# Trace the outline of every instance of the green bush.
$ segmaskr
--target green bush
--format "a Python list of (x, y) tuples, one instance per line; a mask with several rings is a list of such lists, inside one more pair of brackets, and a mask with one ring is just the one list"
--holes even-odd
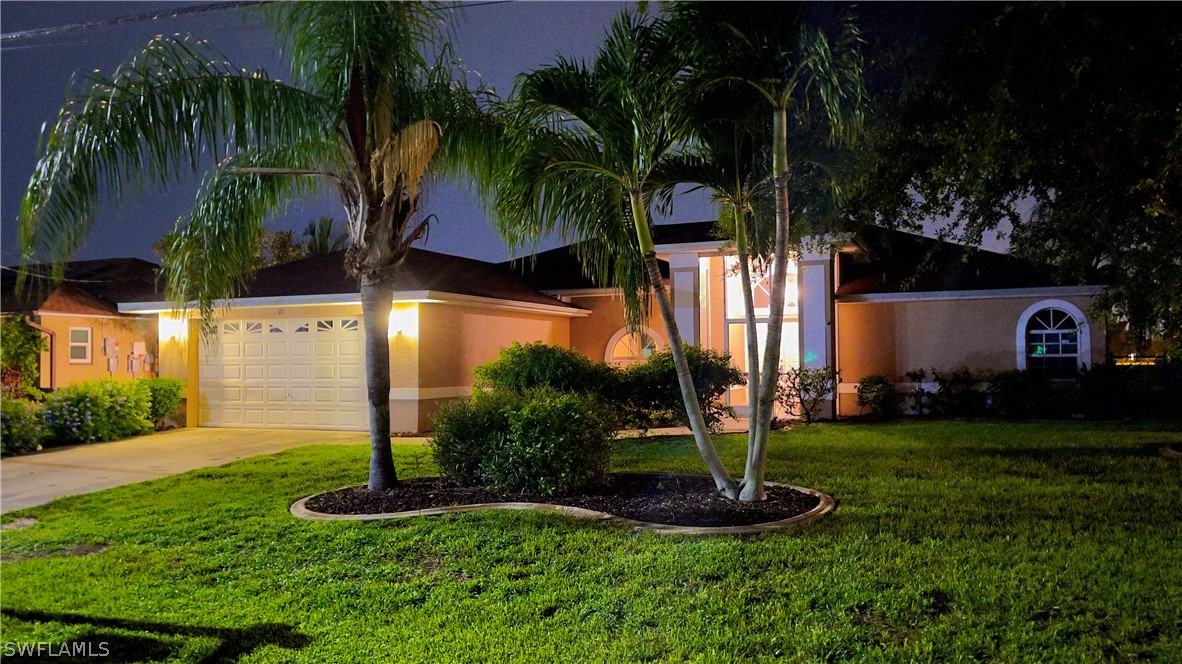
[(42, 407), (34, 403), (18, 399), (6, 399), (0, 400), (0, 456), (8, 456), (37, 450), (44, 434), (44, 427)]
[(814, 421), (818, 418), (820, 403), (827, 397), (836, 398), (836, 385), (840, 382), (838, 374), (831, 366), (813, 368), (801, 366), (780, 373), (775, 401), (785, 412), (797, 412), (806, 424)]
[(164, 419), (176, 412), (180, 405), (184, 389), (184, 382), (174, 378), (157, 377), (138, 379), (149, 390), (150, 404), (148, 418), (158, 429), (162, 424)]
[(611, 439), (615, 430), (612, 419), (592, 397), (539, 387), (521, 394), (510, 392), (477, 393), (473, 399), (446, 404), (435, 414), (435, 432), (431, 441), (434, 457), (444, 474), (463, 484), (474, 484), (496, 490), (553, 495), (575, 490), (595, 480), (605, 472), (611, 453)]
[[(646, 362), (630, 366), (623, 371), (621, 387), (612, 395), (604, 395), (604, 401), (615, 407), (622, 417), (626, 426), (636, 428), (648, 428), (665, 424), (689, 425), (671, 351), (667, 349), (651, 355)], [(735, 417), (734, 410), (724, 402), (723, 397), (730, 388), (746, 385), (746, 376), (732, 366), (730, 354), (685, 344), (683, 346), (699, 402), (707, 425), (712, 430), (718, 430), (724, 416)]]
[(985, 395), (978, 389), (979, 377), (966, 367), (960, 367), (946, 374), (933, 369), (932, 375), (939, 388), (932, 397), (932, 409), (939, 415), (945, 417), (976, 417), (984, 414), (985, 406)]
[(150, 390), (142, 381), (117, 381), (110, 378), (72, 384), (51, 394), (45, 401), (45, 421), (50, 442), (61, 445), (114, 440), (150, 432), (154, 427), (148, 418), (150, 413)]
[(871, 417), (878, 419), (891, 419), (899, 415), (899, 401), (894, 384), (885, 377), (879, 374), (873, 374), (864, 377), (857, 383), (857, 403), (860, 408), (869, 408)]
[(47, 342), (38, 331), (19, 318), (5, 318), (0, 325), (0, 388), (4, 397), (19, 399), (28, 396), (39, 398), (43, 395), (38, 388), (40, 353), (48, 348)]
[(502, 349), (497, 359), (475, 368), (476, 384), (478, 388), (521, 393), (540, 387), (550, 387), (560, 391), (600, 395), (611, 392), (618, 379), (615, 370), (607, 364), (594, 362), (577, 351), (558, 346), (538, 342), (523, 345), (515, 341), (510, 347)]
[(989, 414), (1004, 418), (1019, 419), (1040, 415), (1047, 416), (1048, 398), (1051, 391), (1051, 383), (1044, 375), (1034, 372), (1015, 369), (998, 373), (991, 378), (986, 388), (987, 409)]

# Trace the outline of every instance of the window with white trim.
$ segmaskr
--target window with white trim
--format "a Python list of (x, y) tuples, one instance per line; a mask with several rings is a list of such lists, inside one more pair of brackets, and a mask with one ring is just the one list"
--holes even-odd
[(614, 335), (608, 345), (605, 361), (616, 366), (627, 366), (644, 362), (660, 349), (660, 345), (647, 328), (634, 333), (623, 328)]
[(87, 327), (71, 327), (69, 330), (68, 348), (69, 352), (69, 362), (73, 364), (80, 364), (91, 363), (92, 359), (92, 337), (91, 328)]
[(1041, 373), (1051, 378), (1072, 378), (1076, 376), (1080, 365), (1080, 354), (1079, 325), (1071, 314), (1060, 309), (1049, 307), (1036, 312), (1027, 322), (1025, 332), (1026, 354), (1026, 366), (1028, 370)]

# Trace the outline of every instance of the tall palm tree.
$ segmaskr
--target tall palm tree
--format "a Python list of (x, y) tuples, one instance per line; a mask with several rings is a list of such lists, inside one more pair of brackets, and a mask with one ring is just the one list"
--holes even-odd
[[(153, 182), (162, 187), (185, 171), (199, 171), (206, 156), (220, 161), (205, 177), (196, 205), (184, 221), (165, 266), (169, 298), (180, 307), (195, 306), (207, 330), (213, 325), (215, 302), (238, 293), (249, 275), (250, 257), (266, 217), (294, 195), (336, 191), (345, 209), (349, 242), (344, 267), (359, 280), (366, 340), (366, 365), (371, 441), (369, 490), (388, 490), (397, 480), (390, 447), (388, 317), (392, 299), (392, 280), (410, 246), (427, 232), (428, 220), (420, 215), (422, 180), (430, 171), (461, 175), (484, 150), (472, 147), (488, 130), (475, 97), (454, 76), (437, 6), (415, 2), (309, 3), (271, 4), (266, 15), (292, 57), (295, 84), (283, 83), (261, 71), (236, 68), (202, 41), (158, 37), (140, 55), (108, 77), (94, 76), (89, 87), (67, 103), (50, 133), (22, 204), (20, 241), (27, 261), (41, 253), (60, 266), (86, 238), (102, 191), (120, 199), (128, 183)], [(195, 273), (185, 267), (198, 262), (208, 268)]]
[(343, 233), (334, 233), (335, 220), (331, 217), (325, 216), (309, 222), (307, 226), (301, 234), (308, 239), (305, 246), (309, 255), (321, 256), (345, 249), (348, 243), (348, 235)]
[(650, 227), (650, 212), (654, 194), (667, 180), (662, 170), (679, 157), (688, 137), (688, 116), (677, 100), (682, 79), (680, 63), (671, 58), (658, 26), (624, 13), (613, 22), (592, 66), (566, 59), (520, 77), (515, 96), (507, 109), (509, 155), (496, 182), (493, 215), (503, 236), (513, 245), (525, 245), (555, 230), (569, 240), (582, 241), (576, 249), (589, 270), (603, 282), (621, 287), (631, 322), (638, 319), (650, 288), (668, 332), (675, 367), (694, 438), (720, 492), (734, 498), (738, 488), (715, 452), (700, 408), (667, 291), (661, 276)]
[(716, 3), (680, 2), (671, 5), (668, 26), (672, 40), (702, 82), (730, 83), (756, 93), (772, 120), (772, 178), (776, 217), (772, 256), (772, 285), (767, 338), (760, 374), (751, 441), (740, 497), (741, 501), (764, 499), (764, 470), (779, 368), (790, 235), (789, 198), (794, 157), (788, 150), (792, 133), (814, 135), (818, 126), (829, 145), (850, 141), (861, 127), (863, 91), (859, 32), (850, 17), (826, 15), (832, 10), (803, 3)]

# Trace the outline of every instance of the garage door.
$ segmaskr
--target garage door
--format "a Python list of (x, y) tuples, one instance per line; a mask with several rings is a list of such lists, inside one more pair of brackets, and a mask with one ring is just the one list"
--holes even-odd
[(363, 364), (363, 334), (359, 317), (320, 317), (305, 319), (263, 319), (223, 320), (219, 322), (219, 334), (210, 346), (202, 346), (199, 379), (201, 406), (200, 425), (214, 427), (275, 427), (321, 429), (365, 430), (369, 427)]

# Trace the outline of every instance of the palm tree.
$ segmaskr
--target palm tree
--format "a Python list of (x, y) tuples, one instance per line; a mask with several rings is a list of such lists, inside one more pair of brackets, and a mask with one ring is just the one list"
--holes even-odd
[(667, 329), (677, 375), (694, 438), (720, 492), (734, 498), (738, 488), (717, 455), (704, 422), (668, 294), (659, 271), (649, 220), (654, 194), (667, 180), (662, 170), (679, 158), (688, 136), (688, 117), (682, 104), (676, 104), (682, 79), (680, 63), (665, 56), (669, 51), (657, 24), (643, 22), (631, 14), (623, 14), (613, 22), (592, 66), (566, 59), (520, 77), (515, 97), (507, 108), (510, 161), (501, 165), (492, 212), (501, 234), (513, 245), (523, 246), (552, 231), (578, 243), (576, 250), (588, 269), (603, 282), (621, 287), (631, 323), (639, 320), (650, 288)]
[[(420, 216), (421, 183), (428, 172), (461, 175), (485, 149), (472, 148), (488, 128), (474, 95), (455, 78), (439, 26), (438, 7), (415, 2), (303, 3), (269, 5), (266, 15), (292, 57), (295, 84), (282, 83), (260, 70), (237, 69), (202, 41), (156, 37), (139, 56), (109, 77), (93, 76), (91, 86), (66, 104), (48, 138), (21, 207), (21, 242), (26, 261), (42, 253), (60, 267), (86, 237), (102, 190), (120, 199), (127, 183), (154, 182), (162, 187), (185, 171), (198, 171), (205, 156), (221, 161), (205, 177), (197, 202), (183, 223), (164, 267), (170, 300), (180, 307), (195, 306), (207, 331), (213, 324), (215, 301), (237, 294), (249, 275), (250, 259), (266, 217), (294, 195), (335, 191), (344, 205), (349, 241), (344, 267), (359, 280), (366, 340), (366, 365), (371, 437), (369, 490), (389, 490), (397, 480), (390, 447), (388, 317), (392, 299), (392, 279), (411, 245), (426, 233), (429, 219)], [(185, 267), (198, 262), (208, 268), (195, 273)]]
[(772, 177), (776, 222), (772, 247), (772, 286), (767, 338), (754, 409), (750, 442), (740, 500), (764, 500), (764, 470), (779, 368), (790, 235), (788, 194), (792, 178), (791, 167), (803, 154), (789, 154), (790, 135), (796, 134), (797, 144), (810, 145), (819, 127), (828, 146), (850, 141), (860, 129), (863, 96), (859, 31), (848, 16), (829, 17), (816, 15), (829, 9), (802, 4), (774, 3), (716, 3), (679, 2), (672, 5), (668, 25), (672, 43), (677, 45), (701, 83), (736, 86), (756, 93), (772, 120)]
[(348, 235), (343, 233), (334, 233), (334, 218), (325, 216), (309, 222), (302, 235), (308, 239), (305, 246), (309, 255), (321, 256), (345, 249), (348, 243)]

